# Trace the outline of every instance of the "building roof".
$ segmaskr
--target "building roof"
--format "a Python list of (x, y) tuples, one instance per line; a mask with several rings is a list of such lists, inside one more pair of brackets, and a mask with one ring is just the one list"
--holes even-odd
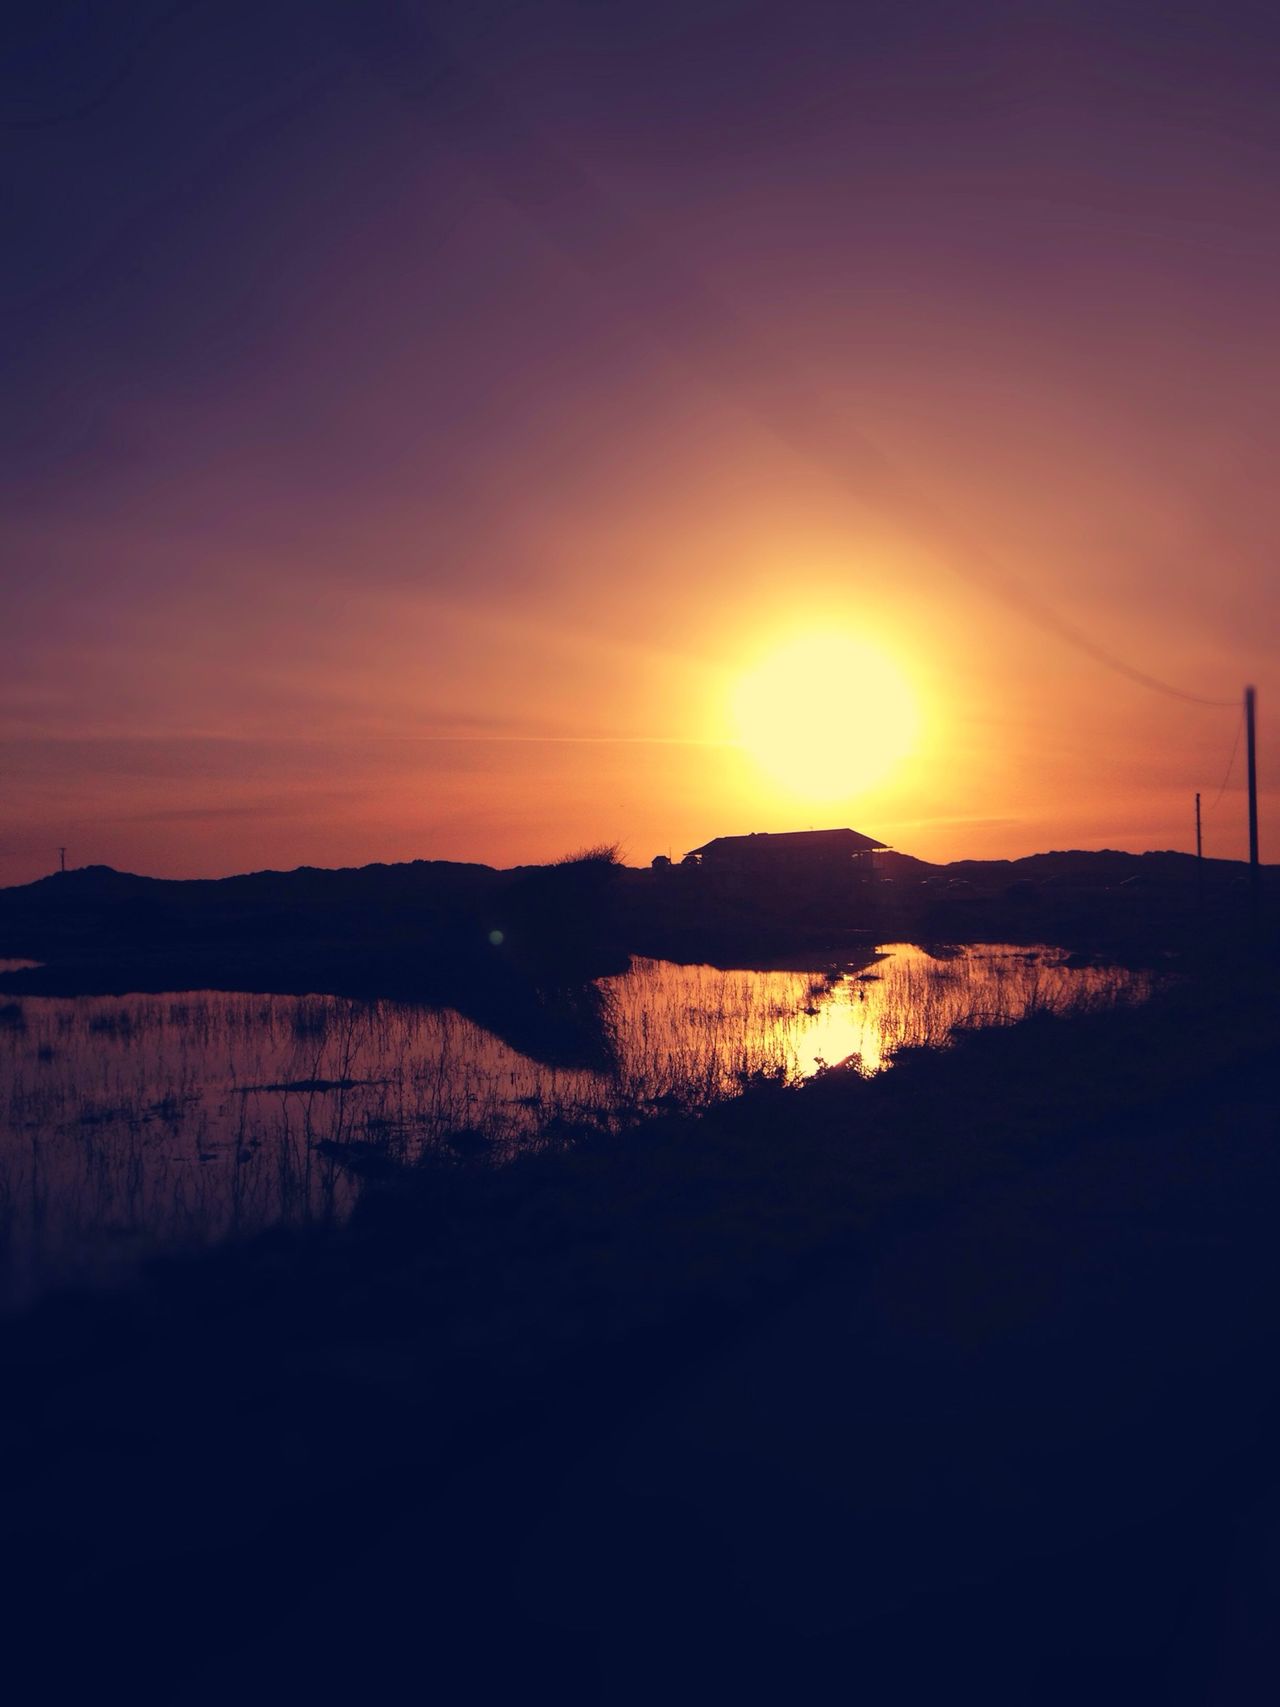
[(762, 832), (745, 835), (717, 837), (700, 847), (689, 851), (703, 857), (709, 853), (769, 853), (773, 852), (824, 853), (834, 855), (850, 855), (884, 849), (886, 844), (848, 828), (775, 833)]

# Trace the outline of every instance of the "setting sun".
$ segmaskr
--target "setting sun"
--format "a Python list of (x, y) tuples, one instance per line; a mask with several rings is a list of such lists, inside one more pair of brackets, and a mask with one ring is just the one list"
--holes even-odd
[(767, 652), (735, 682), (731, 697), (731, 714), (737, 742), (771, 778), (802, 800), (825, 801), (848, 797), (881, 781), (915, 748), (921, 719), (916, 697), (904, 674), (885, 653), (866, 640), (845, 633), (817, 632), (798, 635)]

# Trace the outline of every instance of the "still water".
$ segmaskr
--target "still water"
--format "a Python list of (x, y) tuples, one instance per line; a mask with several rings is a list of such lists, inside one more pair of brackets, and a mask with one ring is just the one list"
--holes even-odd
[(345, 1217), (362, 1187), (350, 1162), (409, 1161), (431, 1149), (477, 1166), (534, 1147), (576, 1141), (638, 1114), (703, 1106), (762, 1072), (795, 1082), (830, 1067), (869, 1075), (886, 1069), (903, 1046), (942, 1046), (960, 1027), (1011, 1023), (1030, 1013), (1142, 999), (1149, 985), (1144, 975), (1112, 968), (1069, 967), (1060, 951), (980, 944), (942, 952), (894, 943), (874, 963), (823, 972), (733, 971), (636, 959), (628, 973), (600, 981), (598, 1007), (590, 1011), (606, 1064), (589, 1071), (541, 1064), (452, 1010), (341, 998), (208, 992), (99, 998), (0, 998), (0, 1301), (12, 1306), (57, 1285), (122, 1277), (150, 1253), (199, 1247), (283, 1222), (325, 1224)]

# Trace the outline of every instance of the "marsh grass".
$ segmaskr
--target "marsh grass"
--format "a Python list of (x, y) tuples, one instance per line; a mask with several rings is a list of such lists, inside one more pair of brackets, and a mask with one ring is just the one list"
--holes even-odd
[(366, 1178), (434, 1156), (449, 1167), (489, 1168), (531, 1151), (579, 1145), (658, 1116), (694, 1114), (747, 1088), (785, 1087), (830, 1071), (875, 1075), (904, 1050), (943, 1047), (956, 1033), (1048, 1013), (1097, 1010), (1144, 997), (1150, 981), (1137, 973), (1066, 965), (1057, 952), (984, 945), (938, 954), (894, 944), (872, 973), (837, 965), (806, 972), (729, 971), (637, 959), (629, 973), (602, 981), (590, 1009), (612, 1044), (609, 1072), (538, 1064), (455, 1012), (386, 1001), (217, 993), (77, 999), (29, 998), (0, 1012), (0, 1228), (5, 1234), (8, 1295), (19, 1299), (67, 1276), (97, 1278), (143, 1250), (200, 1246), (280, 1223), (323, 1224), (346, 1218)]

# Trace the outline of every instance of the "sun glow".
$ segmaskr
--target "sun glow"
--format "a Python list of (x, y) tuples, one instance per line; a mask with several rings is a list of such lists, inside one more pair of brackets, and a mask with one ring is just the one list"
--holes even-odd
[(739, 745), (774, 782), (781, 784), (797, 798), (817, 802), (850, 797), (885, 779), (916, 746), (921, 721), (916, 697), (905, 676), (884, 652), (865, 640), (839, 631), (800, 634), (768, 651), (734, 685), (731, 696), (732, 721)]

